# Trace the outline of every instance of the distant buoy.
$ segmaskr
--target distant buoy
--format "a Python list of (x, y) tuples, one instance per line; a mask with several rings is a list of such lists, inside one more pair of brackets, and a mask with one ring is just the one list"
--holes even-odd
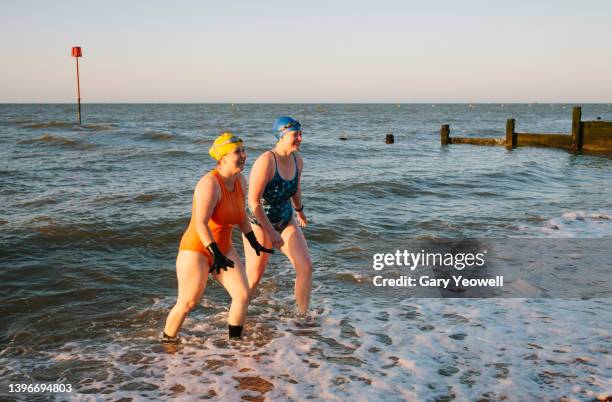
[(394, 142), (394, 135), (392, 134), (387, 134), (386, 136), (385, 143), (388, 144), (393, 144)]

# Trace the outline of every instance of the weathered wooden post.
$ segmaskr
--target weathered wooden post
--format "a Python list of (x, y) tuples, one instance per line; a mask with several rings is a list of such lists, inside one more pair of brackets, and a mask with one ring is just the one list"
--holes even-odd
[(507, 119), (506, 128), (506, 133), (505, 146), (508, 148), (515, 148), (517, 145), (517, 140), (518, 136), (516, 132), (515, 131), (515, 119)]
[(450, 129), (448, 124), (445, 124), (441, 126), (440, 136), (441, 140), (441, 145), (446, 145), (450, 144), (450, 138), (449, 133), (450, 135)]
[(573, 108), (572, 119), (572, 128), (571, 132), (572, 142), (572, 151), (581, 151), (583, 144), (583, 130), (581, 122), (581, 107), (578, 106)]

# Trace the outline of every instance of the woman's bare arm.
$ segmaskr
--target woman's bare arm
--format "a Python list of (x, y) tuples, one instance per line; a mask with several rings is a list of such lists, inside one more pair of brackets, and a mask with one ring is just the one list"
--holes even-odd
[(271, 178), (271, 172), (273, 165), (271, 162), (271, 157), (267, 152), (257, 159), (251, 171), (249, 183), (248, 204), (253, 214), (264, 230), (270, 235), (276, 232), (266, 215), (262, 205), (261, 206), (261, 201), (266, 184)]
[[(245, 213), (245, 218), (239, 225), (241, 232), (245, 234), (250, 232), (252, 231), (252, 227), (248, 217)], [(247, 187), (246, 180), (242, 174), (238, 174), (237, 180), (239, 180), (240, 184), (242, 187), (243, 191), (247, 192)]]
[(195, 208), (193, 212), (195, 215), (194, 224), (197, 232), (203, 245), (206, 247), (214, 241), (212, 234), (208, 226), (208, 222), (211, 217), (215, 207), (220, 199), (220, 189), (211, 173), (201, 178), (196, 187), (194, 192), (195, 204)]
[(302, 196), (301, 189), (301, 178), (303, 167), (303, 160), (300, 156), (296, 154), (297, 163), (299, 172), (298, 179), (298, 187), (296, 193), (291, 197), (293, 204), (294, 208), (298, 209), (302, 207), (302, 203), (301, 196)]
[(303, 205), (301, 189), (301, 178), (303, 167), (303, 160), (300, 156), (296, 154), (296, 158), (298, 163), (298, 168), (299, 172), (298, 179), (298, 187), (296, 193), (292, 197), (292, 201), (295, 209), (303, 209), (300, 211), (296, 211), (298, 224), (302, 227), (306, 227), (308, 223), (308, 220), (303, 210), (304, 205)]

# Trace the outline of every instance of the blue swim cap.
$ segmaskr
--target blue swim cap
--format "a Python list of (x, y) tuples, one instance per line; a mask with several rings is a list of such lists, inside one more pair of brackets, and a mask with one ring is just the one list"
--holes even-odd
[(278, 117), (273, 126), (273, 132), (278, 141), (287, 131), (297, 131), (301, 130), (301, 124), (296, 120), (288, 116)]

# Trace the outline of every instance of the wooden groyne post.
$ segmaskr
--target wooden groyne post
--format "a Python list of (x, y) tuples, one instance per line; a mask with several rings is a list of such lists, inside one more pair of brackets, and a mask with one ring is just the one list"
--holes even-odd
[(440, 135), (441, 133), (441, 145), (446, 145), (450, 144), (450, 129), (448, 124), (444, 124), (443, 126), (442, 124)]
[(440, 133), (441, 145), (458, 144), (489, 145), (505, 145), (506, 148), (511, 149), (521, 146), (531, 146), (561, 148), (574, 152), (603, 152), (608, 153), (612, 152), (612, 121), (601, 121), (598, 117), (598, 121), (582, 121), (581, 107), (577, 106), (572, 109), (572, 119), (571, 132), (563, 134), (555, 133), (526, 133), (516, 132), (515, 119), (507, 119), (506, 124), (505, 138), (450, 137), (450, 128), (448, 124), (442, 125)]
[(583, 137), (584, 133), (581, 121), (581, 107), (574, 107), (572, 113), (572, 126), (571, 130), (572, 146), (572, 151), (578, 151), (582, 150), (583, 144)]
[(516, 148), (517, 144), (518, 135), (515, 131), (515, 119), (507, 119), (506, 126), (506, 131), (505, 146), (509, 149), (511, 149)]
[(450, 137), (450, 129), (448, 124), (444, 124), (446, 125), (442, 125), (440, 133), (441, 139), (441, 145), (458, 144), (490, 145), (504, 145), (504, 139), (492, 138), (484, 138), (462, 137)]

